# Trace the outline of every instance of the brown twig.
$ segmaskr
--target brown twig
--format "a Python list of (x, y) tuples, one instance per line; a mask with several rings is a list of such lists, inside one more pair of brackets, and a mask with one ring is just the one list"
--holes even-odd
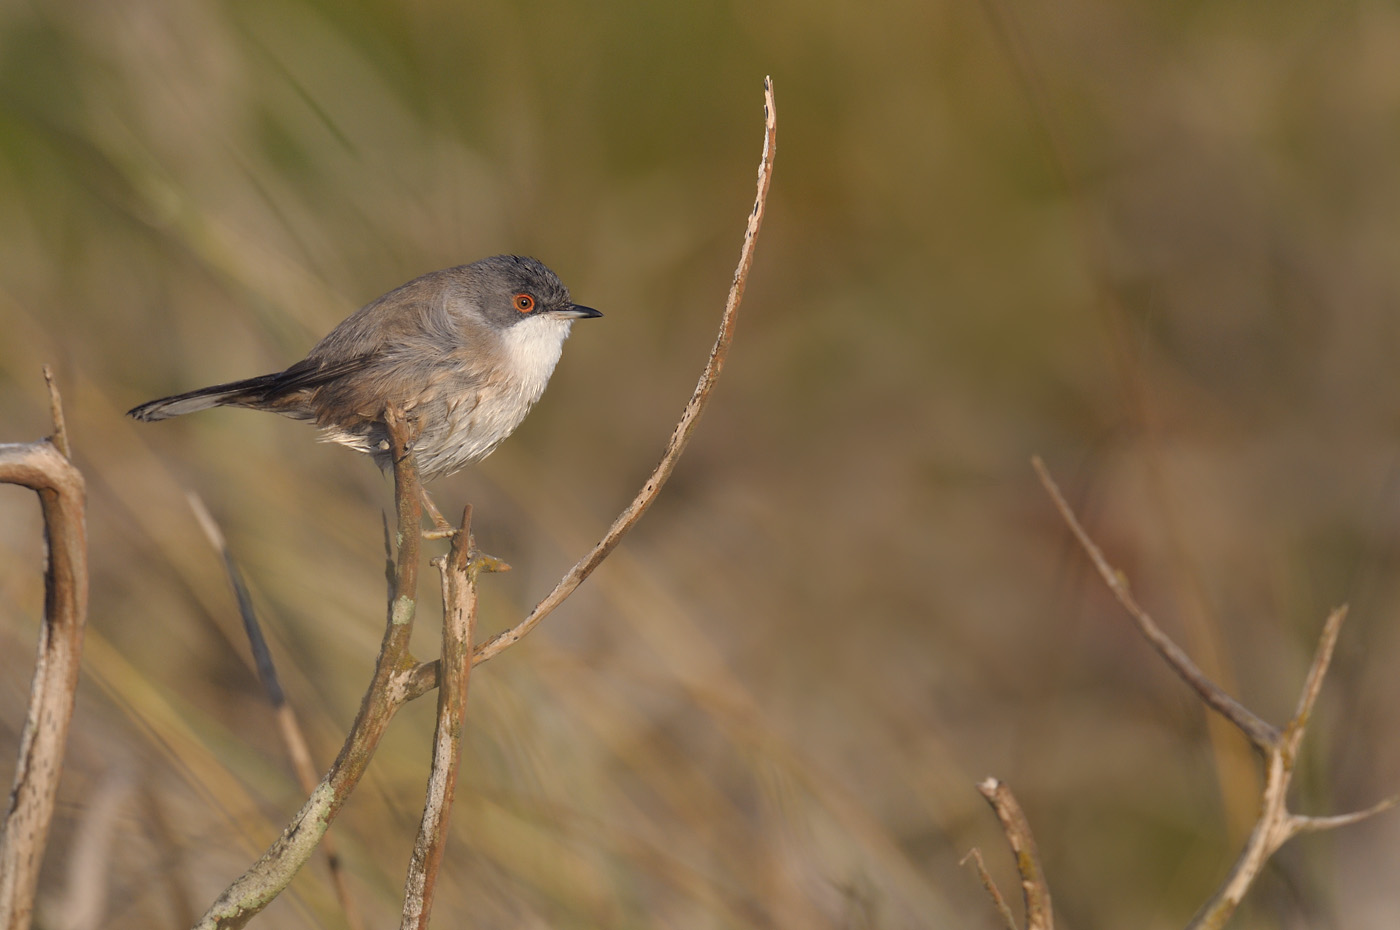
[(988, 777), (976, 787), (992, 807), (998, 818), (1015, 857), (1021, 882), (1026, 912), (1027, 930), (1053, 930), (1053, 913), (1050, 895), (1029, 823), (1010, 789), (998, 779)]
[(1249, 710), (1209, 679), (1181, 648), (1164, 633), (1147, 612), (1133, 599), (1126, 576), (1110, 564), (1079, 521), (1039, 456), (1032, 456), (1032, 465), (1063, 519), (1086, 553), (1111, 592), (1132, 618), (1149, 643), (1178, 675), (1211, 707), (1240, 729), (1260, 751), (1266, 752), (1281, 738), (1278, 729)]
[(391, 719), (402, 704), (404, 670), (413, 667), (408, 647), (415, 612), (422, 512), (420, 486), (416, 465), (408, 449), (409, 437), (402, 413), (391, 409), (384, 414), (393, 450), (397, 517), (397, 555), (393, 590), (388, 609), (388, 620), (373, 678), (338, 757), (282, 834), (254, 865), (222, 893), (199, 922), (198, 928), (241, 928), (285, 888), (313, 853), (330, 824), (359, 781)]
[(476, 577), (479, 571), (495, 569), (494, 560), (476, 553), (470, 532), (471, 506), (466, 506), (460, 527), (454, 533), (449, 554), (436, 562), (440, 568), (444, 613), (442, 636), (441, 667), (450, 670), (439, 682), (433, 757), (420, 828), (412, 854), (405, 890), (402, 930), (427, 930), (436, 881), (447, 839), (447, 831), (459, 768), (468, 684), (473, 664), (470, 660), (477, 615)]
[(1270, 725), (1229, 696), (1203, 673), (1132, 598), (1125, 576), (1111, 566), (1076, 517), (1038, 455), (1031, 462), (1061, 515), (1109, 588), (1159, 654), (1191, 686), (1208, 706), (1212, 707), (1244, 733), (1265, 756), (1265, 783), (1258, 816), (1244, 848), (1223, 884), (1188, 925), (1188, 930), (1218, 930), (1228, 921), (1267, 861), (1284, 843), (1300, 833), (1336, 828), (1360, 822), (1400, 803), (1400, 797), (1391, 797), (1363, 811), (1328, 817), (1310, 817), (1293, 814), (1287, 808), (1287, 792), (1297, 764), (1299, 749), (1324, 681), (1347, 610), (1339, 606), (1325, 622), (1293, 716), (1283, 729)]
[(30, 925), (39, 870), (51, 822), (77, 684), (88, 602), (84, 477), (69, 460), (60, 397), (51, 379), (50, 394), (56, 428), (53, 439), (24, 444), (0, 444), (0, 482), (20, 485), (38, 492), (43, 514), (47, 546), (44, 619), (40, 629), (30, 703), (22, 733), (14, 781), (0, 834), (0, 930), (23, 930)]
[(1233, 868), (1220, 888), (1193, 920), (1187, 930), (1216, 930), (1224, 926), (1267, 861), (1285, 842), (1302, 832), (1315, 832), (1354, 824), (1394, 807), (1400, 797), (1388, 798), (1362, 811), (1327, 817), (1311, 817), (1292, 814), (1287, 808), (1287, 794), (1297, 763), (1298, 751), (1323, 682), (1347, 611), (1342, 607), (1333, 611), (1327, 619), (1306, 678), (1294, 716), (1284, 729), (1279, 743), (1268, 751), (1265, 787), (1258, 820)]
[[(187, 498), (198, 522), (215, 550), (220, 554), (243, 622), (258, 679), (272, 707), (277, 725), (299, 786), (309, 794), (315, 790), (319, 776), (301, 725), (294, 709), (287, 700), (277, 674), (274, 658), (263, 634), (250, 593), (221, 529), (197, 493), (189, 492)], [(328, 832), (321, 840), (321, 849), (326, 859), (332, 885), (349, 930), (364, 930), (364, 921), (350, 891), (349, 882), (333, 839)]]

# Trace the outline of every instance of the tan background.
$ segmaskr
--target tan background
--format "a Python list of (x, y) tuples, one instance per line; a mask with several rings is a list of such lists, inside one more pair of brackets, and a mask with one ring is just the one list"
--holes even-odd
[[(482, 466), (437, 484), (445, 511), (475, 502), (481, 544), (517, 569), (488, 583), (482, 624), (491, 632), (516, 620), (605, 526), (654, 462), (704, 359), (733, 266), (759, 160), (761, 77), (773, 74), (781, 113), (775, 190), (729, 371), (674, 482), (621, 551), (538, 633), (473, 679), (467, 763), (437, 915), (441, 927), (996, 927), (995, 917), (960, 857), (979, 844), (1009, 895), (1016, 887), (1002, 840), (973, 783), (994, 772), (1027, 804), (1065, 927), (1181, 927), (1228, 867), (1254, 809), (1254, 768), (1238, 736), (1210, 737), (1202, 710), (1138, 640), (1069, 544), (1027, 463), (1041, 452), (1148, 609), (1264, 717), (1283, 721), (1328, 608), (1353, 605), (1302, 768), (1295, 804), (1317, 814), (1368, 804), (1400, 786), (1397, 525), (1400, 520), (1400, 15), (1389, 3), (783, 2), (732, 5), (148, 0), (110, 5), (55, 0), (0, 6), (0, 439), (22, 442), (48, 432), (40, 362), (56, 364), (91, 497), (92, 633), (43, 892), (53, 926), (102, 798), (116, 798), (105, 927), (175, 926), (182, 894), (199, 910), (262, 849), (301, 800), (249, 666), (230, 592), (182, 497), (203, 494), (242, 561), (320, 764), (332, 757), (365, 682), (383, 618), (381, 516), (390, 488), (366, 459), (320, 444), (303, 424), (232, 410), (147, 426), (120, 414), (149, 397), (285, 367), (354, 307), (421, 272), (508, 250), (538, 255), (606, 319), (577, 326), (549, 392), (518, 435)], [(1393, 817), (1286, 847), (1234, 925), (1267, 928), (1396, 926), (1400, 819)], [(380, 927), (392, 921), (421, 797), (432, 708), (424, 701), (401, 716), (337, 828), (359, 900)], [(28, 491), (0, 491), (0, 755), (13, 758), (41, 599), (38, 509)], [(318, 862), (260, 926), (338, 926)], [(432, 654), (436, 609), (426, 609), (417, 651)]]

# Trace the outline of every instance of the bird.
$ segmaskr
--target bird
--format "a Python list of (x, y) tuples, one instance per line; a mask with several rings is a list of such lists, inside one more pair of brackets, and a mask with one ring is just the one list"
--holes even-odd
[[(423, 481), (448, 475), (487, 456), (516, 429), (544, 392), (575, 320), (602, 317), (600, 311), (576, 304), (555, 273), (536, 259), (515, 255), (500, 255), (419, 276), (369, 303), (338, 324), (299, 361), (282, 371), (207, 387), (149, 401), (127, 411), (136, 421), (158, 421), (218, 406), (264, 410), (313, 423), (327, 440), (370, 455), (383, 470), (393, 465), (385, 416), (388, 409), (400, 411), (418, 430), (411, 447)], [(423, 500), (439, 536), (451, 529), (424, 492)]]

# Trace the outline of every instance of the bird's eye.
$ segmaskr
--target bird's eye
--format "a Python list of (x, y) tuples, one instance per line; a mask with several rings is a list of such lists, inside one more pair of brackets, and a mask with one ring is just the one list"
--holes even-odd
[(515, 295), (513, 302), (514, 307), (521, 313), (529, 313), (535, 309), (535, 302), (534, 298), (527, 294), (522, 293)]

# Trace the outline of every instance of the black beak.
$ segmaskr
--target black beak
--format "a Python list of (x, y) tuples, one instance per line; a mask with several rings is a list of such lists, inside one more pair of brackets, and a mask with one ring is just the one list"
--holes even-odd
[(567, 306), (558, 310), (552, 311), (557, 316), (569, 319), (600, 318), (604, 315), (600, 312), (592, 308), (573, 304)]

